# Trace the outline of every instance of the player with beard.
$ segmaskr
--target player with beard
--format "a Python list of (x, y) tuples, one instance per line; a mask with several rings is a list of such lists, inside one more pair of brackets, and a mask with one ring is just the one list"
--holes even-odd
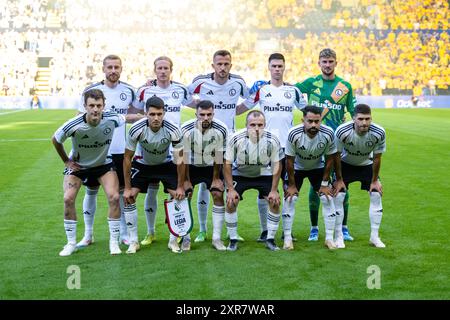
[[(339, 206), (342, 207), (343, 197), (333, 197), (334, 193), (329, 179), (331, 170), (337, 154), (333, 130), (328, 126), (321, 124), (321, 108), (309, 105), (303, 109), (303, 115), (302, 124), (296, 126), (289, 130), (285, 153), (286, 153), (286, 164), (288, 176), (288, 186), (285, 191), (285, 204), (282, 209), (284, 234), (285, 235), (283, 248), (287, 250), (294, 250), (292, 239), (290, 239), (291, 229), (295, 214), (295, 204), (304, 178), (308, 178), (314, 190), (319, 196), (323, 207), (322, 211), (324, 219), (326, 234), (325, 246), (330, 249), (341, 248), (345, 248), (342, 236), (341, 227), (343, 213), (335, 211), (335, 206), (336, 202), (340, 202)], [(344, 187), (342, 179), (337, 179), (336, 186), (340, 189)]]
[[(335, 68), (337, 65), (337, 59), (336, 52), (331, 49), (327, 48), (322, 50), (319, 54), (318, 64), (321, 70), (321, 74), (315, 77), (311, 77), (296, 85), (308, 98), (308, 104), (317, 106), (322, 109), (322, 120), (324, 124), (330, 127), (334, 130), (345, 121), (345, 113), (349, 112), (353, 117), (355, 100), (351, 84), (335, 74)], [(319, 236), (318, 221), (318, 215), (320, 203), (320, 198), (311, 186), (309, 194), (309, 203), (311, 226), (309, 241), (317, 241)], [(344, 240), (352, 242), (353, 238), (349, 232), (347, 227), (348, 205), (348, 191), (344, 203), (344, 208), (345, 214), (343, 224), (343, 228)]]
[[(226, 50), (219, 50), (214, 53), (212, 67), (214, 69), (213, 73), (197, 76), (189, 86), (190, 93), (197, 96), (199, 100), (208, 100), (214, 103), (214, 117), (224, 123), (228, 129), (230, 135), (235, 131), (235, 125), (236, 107), (240, 96), (244, 99), (248, 97), (248, 88), (243, 78), (230, 72), (232, 65), (231, 53)], [(197, 199), (198, 215), (200, 228), (199, 233), (194, 242), (202, 242), (206, 240), (207, 234), (207, 218), (210, 195), (205, 183), (200, 183)], [(237, 237), (241, 242), (244, 239), (238, 235)]]
[[(346, 188), (353, 182), (361, 182), (361, 190), (366, 190), (369, 194), (370, 201), (369, 210), (370, 226), (371, 224), (370, 244), (378, 248), (384, 248), (385, 244), (379, 239), (379, 230), (383, 213), (382, 200), (382, 186), (379, 178), (379, 174), (381, 167), (381, 156), (386, 150), (386, 134), (384, 128), (372, 122), (371, 108), (367, 105), (363, 104), (357, 104), (355, 109), (353, 120), (345, 123), (341, 125), (336, 129), (335, 136), (338, 152), (336, 170), (336, 175), (341, 177), (341, 167), (342, 169), (342, 178)], [(345, 189), (339, 186), (334, 186), (343, 199)], [(337, 211), (344, 211), (336, 207)]]
[[(88, 87), (83, 91), (81, 99), (83, 102), (85, 93), (89, 90), (94, 89), (99, 89), (105, 94), (105, 111), (112, 111), (125, 116), (126, 122), (130, 123), (135, 121), (144, 117), (142, 112), (133, 107), (132, 103), (135, 98), (135, 89), (130, 85), (120, 80), (122, 69), (122, 61), (120, 57), (116, 55), (107, 55), (103, 61), (103, 69), (105, 79)], [(123, 157), (125, 150), (125, 142), (126, 124), (124, 123), (114, 131), (114, 135), (110, 147), (110, 156), (116, 169), (119, 180), (120, 190), (120, 203), (121, 219), (120, 234), (121, 242), (128, 245), (127, 234), (127, 229), (123, 212), (123, 189), (124, 185), (123, 170)], [(78, 249), (88, 246), (94, 242), (93, 228), (97, 202), (98, 187), (87, 186), (85, 196), (83, 202), (83, 208), (85, 227), (85, 233), (83, 238), (77, 245)], [(79, 113), (85, 113), (83, 104), (80, 104)]]

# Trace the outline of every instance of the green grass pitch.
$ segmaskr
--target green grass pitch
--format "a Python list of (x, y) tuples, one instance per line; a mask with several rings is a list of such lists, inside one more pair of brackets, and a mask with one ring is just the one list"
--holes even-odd
[[(355, 185), (350, 188), (350, 205), (349, 226), (355, 241), (347, 244), (347, 249), (330, 252), (323, 247), (324, 232), (322, 216), (319, 220), (320, 241), (312, 244), (306, 241), (309, 230), (309, 215), (307, 207), (307, 182), (302, 190), (297, 206), (294, 233), (298, 238), (293, 252), (271, 252), (255, 241), (260, 232), (256, 204), (256, 192), (247, 191), (239, 208), (239, 233), (246, 241), (241, 243), (237, 252), (217, 252), (211, 246), (210, 241), (192, 245), (192, 250), (178, 255), (167, 250), (168, 229), (164, 222), (162, 201), (165, 197), (160, 193), (157, 220), (157, 242), (131, 256), (109, 256), (105, 196), (100, 192), (94, 228), (96, 243), (68, 257), (59, 257), (58, 253), (66, 242), (63, 223), (62, 174), (63, 166), (50, 141), (50, 137), (62, 123), (75, 114), (75, 110), (38, 110), (0, 114), (0, 260), (0, 299), (294, 299), (449, 299), (450, 257), (449, 253), (450, 203), (448, 190), (450, 149), (450, 110), (429, 109), (423, 110), (375, 109), (373, 116), (375, 122), (385, 127), (387, 134), (387, 152), (383, 155), (381, 174), (384, 191), (383, 203), (384, 211), (380, 234), (388, 248), (378, 249), (369, 246), (368, 196)], [(71, 264), (80, 267), (80, 289), (71, 290), (67, 288), (68, 268)], [(379, 266), (381, 289), (369, 289), (367, 283), (372, 265)], [(143, 203), (144, 196), (140, 195), (138, 200), (139, 216), (139, 238), (144, 238), (146, 231)], [(78, 196), (78, 241), (82, 237), (84, 229), (81, 207), (84, 190)], [(192, 202), (195, 220), (193, 237), (198, 231), (195, 196)], [(183, 110), (183, 121), (193, 116), (192, 110)], [(209, 240), (211, 236), (211, 210), (208, 216)], [(294, 123), (299, 123), (300, 116), (297, 112)], [(243, 119), (242, 115), (237, 123), (242, 127)]]

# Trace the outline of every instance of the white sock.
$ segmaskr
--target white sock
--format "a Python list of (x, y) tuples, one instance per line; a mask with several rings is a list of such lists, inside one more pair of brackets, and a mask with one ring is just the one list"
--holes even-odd
[(225, 210), (225, 206), (219, 206), (213, 205), (212, 212), (213, 232), (212, 239), (215, 240), (219, 239), (220, 241), (224, 220)]
[(97, 197), (98, 189), (91, 189), (87, 187), (83, 201), (83, 214), (85, 226), (85, 237), (91, 239), (93, 234), (93, 230), (94, 220), (96, 210), (97, 202)]
[(176, 241), (177, 239), (178, 238), (171, 233), (169, 233), (169, 241)]
[(119, 200), (119, 204), (120, 216), (120, 238), (125, 239), (127, 239), (128, 230), (124, 212), (124, 205), (123, 190), (120, 191)]
[(344, 218), (344, 211), (343, 204), (345, 196), (345, 192), (339, 192), (333, 199), (334, 204), (336, 213), (335, 226), (335, 238), (343, 238), (342, 227), (343, 227), (342, 223)]
[(197, 202), (198, 214), (199, 226), (200, 232), (206, 232), (207, 230), (207, 217), (209, 204), (210, 194), (209, 190), (207, 188), (206, 183), (200, 183), (198, 192), (197, 197)]
[(258, 213), (259, 213), (260, 226), (261, 232), (266, 231), (267, 231), (267, 215), (269, 206), (268, 205), (268, 201), (265, 199), (261, 199), (257, 198)]
[(159, 188), (159, 184), (158, 186), (149, 186), (147, 190), (147, 192), (144, 203), (144, 207), (145, 211), (147, 226), (147, 234), (155, 234), (155, 224), (157, 209), (157, 196)]
[(379, 237), (379, 233), (378, 233), (382, 218), (382, 210), (383, 212), (382, 205), (381, 197), (380, 193), (376, 192), (370, 192), (370, 198), (369, 215), (371, 226), (371, 238), (377, 238)]
[(329, 199), (324, 195), (321, 195), (320, 198), (322, 205), (322, 212), (324, 220), (325, 229), (326, 235), (326, 240), (330, 240), (333, 241), (333, 236), (335, 228), (336, 219), (336, 215), (335, 211), (334, 202), (331, 196), (328, 197)]
[(68, 220), (64, 219), (64, 228), (66, 233), (67, 239), (68, 244), (76, 245), (76, 231), (77, 221), (75, 220)]
[(282, 218), (282, 223), (284, 235), (284, 239), (287, 240), (292, 240), (292, 227), (294, 219), (295, 213), (295, 205), (298, 199), (298, 197), (293, 196), (290, 201), (286, 200), (283, 197)]
[(228, 233), (229, 236), (231, 240), (237, 240), (237, 230), (238, 218), (236, 210), (235, 212), (229, 213), (225, 212), (225, 221)]
[(126, 205), (124, 209), (124, 214), (128, 231), (128, 240), (131, 242), (138, 242), (138, 234), (137, 223), (137, 212), (136, 205), (135, 203), (130, 205)]
[(277, 232), (281, 214), (277, 213), (272, 213), (269, 208), (267, 219), (267, 231), (268, 229), (267, 239), (274, 239)]
[(120, 228), (120, 219), (118, 219), (108, 218), (108, 222), (110, 235), (110, 242), (117, 243), (119, 242)]

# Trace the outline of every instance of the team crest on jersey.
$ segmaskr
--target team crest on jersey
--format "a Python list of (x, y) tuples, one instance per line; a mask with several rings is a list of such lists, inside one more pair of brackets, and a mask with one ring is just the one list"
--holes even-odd
[(332, 95), (331, 93), (331, 98), (336, 102), (337, 102), (350, 91), (349, 90), (342, 82), (339, 82), (334, 89)]
[(179, 93), (175, 91), (173, 93), (172, 91), (172, 96), (174, 99), (178, 99), (179, 97)]
[(166, 144), (170, 143), (170, 140), (166, 138), (162, 138), (161, 140), (161, 144)]
[(334, 93), (336, 96), (341, 97), (343, 95), (343, 91), (341, 89), (337, 89)]
[(106, 135), (108, 135), (111, 131), (111, 129), (109, 128), (107, 128), (102, 132)]
[(123, 101), (125, 101), (127, 98), (127, 94), (122, 92), (120, 95), (120, 99)]
[(233, 88), (229, 90), (229, 95), (231, 96), (235, 96), (236, 94), (236, 90)]
[(325, 147), (325, 143), (321, 142), (319, 142), (317, 146), (319, 149), (323, 149)]
[(292, 96), (290, 92), (285, 92), (284, 95), (285, 98), (290, 99), (292, 98)]
[(373, 147), (374, 143), (372, 141), (368, 141), (364, 144), (368, 147)]

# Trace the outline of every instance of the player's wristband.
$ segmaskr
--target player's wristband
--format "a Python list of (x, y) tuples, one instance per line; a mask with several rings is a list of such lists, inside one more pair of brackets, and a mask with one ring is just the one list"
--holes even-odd
[(322, 187), (327, 187), (329, 184), (329, 182), (327, 181), (322, 181), (321, 184)]

